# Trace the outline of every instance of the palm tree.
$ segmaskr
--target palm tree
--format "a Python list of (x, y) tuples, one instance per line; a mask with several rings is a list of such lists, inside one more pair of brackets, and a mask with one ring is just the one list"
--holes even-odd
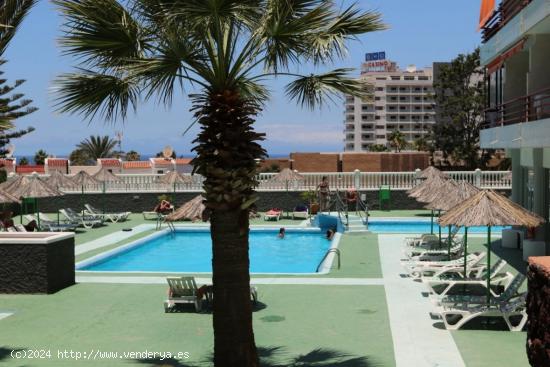
[(81, 142), (77, 145), (77, 149), (82, 151), (91, 159), (96, 160), (100, 158), (107, 158), (112, 157), (117, 141), (112, 139), (108, 136), (91, 136)]
[(65, 17), (64, 33), (61, 43), (67, 53), (75, 55), (82, 62), (76, 72), (62, 75), (57, 79), (59, 111), (80, 114), (90, 119), (98, 113), (108, 120), (124, 118), (129, 110), (135, 110), (139, 101), (154, 97), (170, 106), (176, 89), (187, 86), (196, 92), (190, 96), (195, 119), (202, 129), (195, 142), (194, 171), (204, 176), (205, 203), (211, 214), (211, 234), (213, 246), (213, 292), (214, 366), (259, 366), (252, 327), (252, 307), (250, 301), (248, 242), (249, 226), (249, 207), (258, 199), (255, 193), (257, 168), (256, 159), (263, 159), (267, 154), (260, 144), (265, 135), (254, 132), (253, 123), (270, 95), (264, 84), (266, 79), (276, 76), (291, 79), (285, 89), (288, 97), (309, 108), (316, 108), (328, 99), (345, 94), (366, 98), (368, 89), (364, 81), (347, 77), (350, 69), (338, 69), (318, 74), (302, 75), (294, 71), (308, 62), (317, 67), (324, 67), (347, 54), (346, 42), (364, 33), (384, 29), (378, 13), (360, 11), (355, 5), (341, 10), (330, 0), (129, 0), (120, 3), (115, 0), (53, 0)]
[[(29, 127), (26, 129), (15, 131), (7, 131), (15, 127), (14, 122), (17, 119), (23, 117), (36, 111), (38, 109), (30, 106), (33, 100), (24, 99), (24, 94), (20, 93), (13, 93), (14, 90), (25, 82), (25, 80), (16, 80), (13, 85), (6, 85), (6, 79), (2, 78), (0, 81), (0, 156), (4, 156), (7, 152), (6, 145), (10, 144), (10, 140), (21, 137), (33, 131), (35, 128)], [(0, 58), (3, 56), (10, 42), (16, 33), (24, 19), (36, 2), (36, 0), (5, 0), (0, 3)], [(4, 64), (5, 60), (0, 59), (0, 65)]]
[(140, 154), (137, 152), (133, 150), (131, 150), (125, 154), (125, 160), (128, 161), (139, 161), (141, 158)]
[(414, 140), (413, 144), (414, 148), (418, 151), (429, 151), (430, 149), (430, 141), (424, 137), (423, 136)]
[(404, 135), (398, 130), (393, 130), (388, 136), (388, 140), (391, 146), (395, 148), (397, 153), (399, 152), (408, 145)]
[(42, 149), (41, 149), (37, 151), (34, 156), (34, 163), (37, 165), (44, 165), (45, 163), (46, 158), (48, 158), (48, 153), (46, 152)]

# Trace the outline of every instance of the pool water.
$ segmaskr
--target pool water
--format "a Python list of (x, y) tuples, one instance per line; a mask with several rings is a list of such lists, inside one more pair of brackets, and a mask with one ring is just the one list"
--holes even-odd
[[(162, 272), (180, 272), (195, 273), (212, 271), (211, 259), (212, 255), (210, 232), (206, 231), (179, 231), (174, 234), (167, 234), (148, 240), (141, 244), (109, 257), (84, 267), (78, 270), (105, 271)], [(322, 231), (304, 231), (287, 229), (285, 239), (277, 238), (278, 230), (250, 231), (250, 273), (314, 273), (332, 243), (323, 236)]]
[[(375, 233), (430, 233), (431, 228), (430, 221), (391, 220), (373, 220), (369, 219), (368, 229)], [(487, 232), (487, 227), (468, 227), (468, 233), (480, 234)], [(492, 233), (500, 233), (504, 229), (509, 227), (496, 226), (491, 228)], [(438, 233), (439, 227), (436, 221), (434, 221), (434, 233)], [(442, 234), (448, 234), (448, 227), (442, 227)], [(463, 227), (458, 233), (464, 234)]]

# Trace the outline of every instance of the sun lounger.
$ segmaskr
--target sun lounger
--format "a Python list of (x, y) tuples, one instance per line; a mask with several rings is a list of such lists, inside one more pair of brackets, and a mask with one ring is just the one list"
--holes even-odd
[(309, 214), (307, 206), (303, 205), (301, 205), (296, 207), (295, 207), (292, 213), (292, 218), (295, 219), (297, 218), (306, 219), (308, 218)]
[[(423, 281), (432, 297), (438, 304), (438, 300), (445, 296), (458, 285), (462, 289), (474, 286), (480, 288), (486, 288), (487, 284), (487, 272), (478, 272), (479, 277), (464, 278), (460, 279), (435, 280)], [(491, 269), (491, 285), (502, 285), (507, 288), (514, 277), (510, 272), (500, 272), (507, 262), (503, 261), (501, 262), (497, 262)], [(497, 294), (493, 292), (493, 296), (498, 296)]]
[[(464, 261), (464, 256), (453, 260), (443, 261), (422, 261), (414, 262), (406, 261), (401, 263), (401, 264), (412, 278), (420, 278), (428, 276), (433, 276), (436, 274), (441, 274), (452, 271), (454, 269), (462, 269), (463, 273)], [(471, 253), (466, 256), (467, 267), (473, 268), (474, 266), (478, 264), (485, 255), (485, 253)]]
[(503, 319), (510, 331), (522, 331), (527, 321), (526, 304), (526, 292), (516, 297), (509, 300), (489, 305), (475, 305), (469, 304), (461, 306), (446, 307), (440, 314), (441, 318), (445, 325), (446, 329), (451, 330), (456, 330), (461, 328), (469, 322), (479, 317), (492, 318), (498, 317)]
[[(487, 303), (487, 295), (450, 295), (442, 298), (437, 302), (444, 307), (462, 306), (467, 305), (482, 305)], [(494, 304), (507, 301), (519, 295), (520, 288), (526, 279), (525, 275), (518, 273), (513, 278), (501, 294), (496, 294), (492, 289), (491, 292), (492, 296), (490, 302)]]
[(25, 215), (25, 219), (29, 222), (35, 221), (39, 225), (38, 230), (42, 231), (53, 232), (68, 232), (75, 231), (78, 226), (73, 224), (67, 223), (59, 223), (50, 219), (47, 215), (43, 213), (39, 213), (40, 222), (38, 218), (33, 215)]
[(169, 287), (168, 299), (164, 303), (165, 312), (167, 312), (178, 303), (194, 304), (196, 312), (201, 311), (201, 301), (197, 293), (198, 289), (194, 277), (168, 277), (167, 280)]
[(125, 221), (132, 212), (111, 212), (105, 213), (95, 208), (89, 204), (85, 204), (85, 209), (84, 213), (93, 217), (97, 217), (102, 219), (111, 221), (113, 223), (120, 221)]
[(264, 214), (264, 220), (267, 221), (272, 220), (279, 221), (282, 213), (283, 212), (279, 209), (272, 209), (270, 210)]
[(429, 250), (423, 249), (416, 249), (404, 252), (405, 257), (402, 261), (435, 261), (449, 259), (454, 259), (459, 257), (462, 255), (464, 248), (463, 241), (454, 242), (450, 250), (448, 249)]
[(70, 208), (60, 209), (59, 212), (65, 217), (67, 222), (74, 225), (81, 226), (88, 229), (92, 228), (96, 226), (99, 226), (103, 224), (103, 220), (88, 216), (84, 216), (80, 215)]
[[(486, 270), (486, 264), (481, 260), (486, 256), (486, 252), (470, 254), (466, 257), (472, 260), (467, 260), (466, 274), (464, 274), (464, 262), (459, 259), (453, 260), (453, 262), (459, 262), (459, 264), (450, 265), (443, 267), (431, 274), (426, 272), (420, 276), (421, 280), (424, 282), (440, 282), (444, 283), (448, 281), (464, 279), (479, 279), (483, 277), (483, 275)], [(507, 262), (503, 260), (499, 260), (493, 265), (492, 269), (496, 269), (496, 272), (500, 272)], [(477, 258), (471, 257), (469, 256), (477, 256)]]

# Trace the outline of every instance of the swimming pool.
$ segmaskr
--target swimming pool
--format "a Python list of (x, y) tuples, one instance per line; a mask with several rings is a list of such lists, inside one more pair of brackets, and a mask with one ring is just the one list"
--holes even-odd
[[(430, 233), (431, 228), (430, 225), (430, 220), (418, 220), (396, 219), (369, 219), (368, 229), (374, 233)], [(487, 233), (487, 227), (468, 227), (468, 233), (478, 234)], [(496, 226), (491, 228), (492, 233), (499, 233), (507, 227)], [(434, 222), (434, 233), (438, 233), (439, 227), (435, 219)], [(442, 233), (444, 234), (448, 233), (448, 227), (442, 227)], [(459, 233), (464, 233), (464, 229), (460, 229)]]
[[(210, 232), (206, 229), (190, 230), (191, 229), (179, 230), (174, 234), (167, 232), (156, 234), (85, 262), (77, 264), (77, 270), (98, 271), (143, 272), (167, 272), (208, 273), (212, 271), (211, 261), (212, 255)], [(254, 230), (250, 231), (250, 273), (315, 273), (319, 264), (330, 247), (337, 247), (339, 235), (331, 242), (327, 240), (319, 229), (286, 229), (285, 239), (277, 238), (278, 230), (274, 229)]]

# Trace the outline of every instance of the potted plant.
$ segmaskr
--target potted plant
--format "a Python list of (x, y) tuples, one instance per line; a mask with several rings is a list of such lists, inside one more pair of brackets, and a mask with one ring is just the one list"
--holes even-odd
[(317, 196), (315, 192), (311, 190), (309, 190), (301, 193), (300, 195), (302, 199), (303, 200), (309, 204), (309, 211), (311, 215), (314, 215), (318, 213), (319, 209), (319, 204), (317, 200)]

